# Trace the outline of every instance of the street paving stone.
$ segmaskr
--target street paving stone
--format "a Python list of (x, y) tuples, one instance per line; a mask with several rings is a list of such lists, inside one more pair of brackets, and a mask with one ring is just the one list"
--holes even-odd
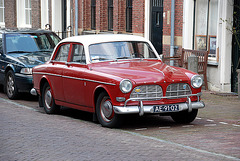
[(0, 161), (29, 160), (51, 161), (56, 160), (202, 160), (238, 160), (238, 158), (206, 151), (163, 140), (134, 133), (118, 129), (103, 128), (98, 124), (69, 117), (60, 115), (49, 115), (26, 108), (10, 101), (6, 101), (5, 99), (0, 99)]
[(203, 91), (203, 99), (206, 104), (206, 108), (201, 110), (195, 121), (190, 125), (176, 125), (171, 120), (159, 118), (155, 121), (155, 117), (148, 118), (143, 121), (133, 123), (121, 129), (112, 129), (104, 128), (88, 119), (85, 121), (84, 117), (74, 117), (80, 113), (68, 115), (66, 110), (59, 115), (45, 115), (42, 108), (38, 108), (36, 100), (32, 101), (17, 100), (13, 101), (6, 99), (5, 95), (0, 92), (0, 161), (17, 160), (100, 160), (240, 160), (240, 134), (240, 110), (239, 105), (240, 101), (234, 97), (225, 97), (212, 95), (209, 91)]

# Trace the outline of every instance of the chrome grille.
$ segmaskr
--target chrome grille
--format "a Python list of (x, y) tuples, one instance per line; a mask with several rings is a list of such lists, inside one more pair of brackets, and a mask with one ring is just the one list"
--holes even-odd
[(174, 84), (170, 84), (167, 88), (166, 92), (166, 96), (178, 96), (187, 95), (192, 93), (191, 90), (190, 86), (188, 84), (184, 83), (178, 83)]
[(153, 98), (162, 97), (163, 95), (162, 88), (158, 85), (145, 85), (141, 86), (138, 86), (134, 88), (130, 96), (130, 98)]

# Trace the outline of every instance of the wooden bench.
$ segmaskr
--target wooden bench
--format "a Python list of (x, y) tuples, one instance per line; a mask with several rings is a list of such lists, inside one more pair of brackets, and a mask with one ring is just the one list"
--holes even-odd
[(166, 64), (170, 65), (170, 61), (173, 61), (174, 66), (182, 67), (182, 60), (181, 55), (171, 56), (173, 57), (169, 56), (164, 56), (163, 54), (162, 59), (162, 61)]
[(183, 47), (182, 52), (182, 54), (177, 56), (171, 56), (173, 57), (168, 56), (164, 56), (162, 57), (162, 61), (167, 64), (170, 65), (170, 61), (173, 61), (174, 65), (175, 66), (182, 67), (186, 69), (188, 69), (188, 57), (192, 55), (194, 55), (198, 57), (198, 74), (203, 75), (204, 79), (204, 81), (205, 89), (208, 90), (207, 77), (207, 69), (208, 53), (210, 52), (206, 51), (192, 50), (184, 49)]
[(207, 51), (191, 50), (186, 49), (182, 49), (182, 53), (181, 57), (182, 67), (188, 69), (188, 57), (192, 55), (194, 55), (198, 57), (198, 74), (203, 75), (204, 79), (204, 81), (205, 89), (208, 90), (207, 77), (207, 68), (208, 56), (209, 52)]

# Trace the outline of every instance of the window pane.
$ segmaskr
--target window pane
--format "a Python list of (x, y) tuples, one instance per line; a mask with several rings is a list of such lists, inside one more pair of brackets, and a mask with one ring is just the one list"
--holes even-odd
[(55, 59), (57, 61), (67, 61), (68, 57), (68, 55), (70, 44), (64, 44), (66, 45), (62, 45), (58, 51), (57, 55)]
[(96, 0), (92, 0), (91, 3), (91, 28), (94, 29), (96, 28)]
[(127, 0), (126, 13), (126, 31), (131, 32), (132, 30), (132, 0)]
[(84, 63), (85, 65), (86, 61), (83, 45), (82, 47), (82, 45), (74, 44), (73, 46), (73, 50), (71, 51), (73, 51), (72, 55), (73, 55), (72, 61), (75, 62)]
[(4, 12), (3, 8), (0, 8), (0, 22), (4, 22)]
[(108, 28), (109, 30), (113, 30), (113, 0), (108, 0)]
[(156, 58), (156, 55), (148, 44), (144, 42), (136, 42), (132, 41), (134, 42), (116, 42), (102, 43), (98, 44), (90, 45), (89, 49), (90, 57), (91, 61), (95, 62), (100, 61), (106, 61), (118, 59), (124, 59), (143, 58)]
[(0, 0), (0, 7), (4, 7), (4, 3), (2, 2), (5, 0)]

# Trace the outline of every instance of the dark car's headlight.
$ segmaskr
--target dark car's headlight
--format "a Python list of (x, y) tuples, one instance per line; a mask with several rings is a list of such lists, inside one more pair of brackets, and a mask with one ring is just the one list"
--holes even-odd
[(132, 89), (132, 82), (130, 80), (126, 79), (125, 79), (121, 81), (120, 84), (120, 90), (124, 93), (129, 93)]
[(191, 79), (191, 84), (193, 88), (200, 88), (202, 86), (203, 82), (203, 80), (201, 76), (199, 75), (194, 75)]
[(22, 68), (20, 72), (22, 74), (31, 75), (32, 73), (32, 68)]

